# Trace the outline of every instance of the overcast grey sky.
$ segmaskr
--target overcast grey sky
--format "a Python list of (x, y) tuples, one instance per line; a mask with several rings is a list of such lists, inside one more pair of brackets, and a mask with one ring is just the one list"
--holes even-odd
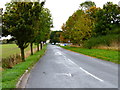
[[(65, 23), (69, 17), (70, 16), (79, 8), (80, 3), (87, 1), (85, 0), (46, 0), (46, 2), (45, 7), (49, 8), (52, 14), (53, 18), (53, 22), (54, 26), (53, 30), (60, 30), (63, 23)], [(104, 4), (109, 1), (113, 2), (114, 4), (118, 4), (119, 0), (91, 0), (94, 1), (96, 3), (97, 7), (102, 7), (103, 5)]]
[[(50, 9), (53, 19), (53, 22), (54, 28), (51, 29), (54, 30), (60, 30), (62, 25), (64, 24), (62, 23), (65, 23), (69, 17), (70, 16), (79, 8), (80, 3), (87, 1), (85, 0), (46, 0), (45, 7)], [(90, 0), (93, 1), (96, 3), (97, 7), (102, 7), (103, 5), (104, 4), (109, 1), (113, 2), (114, 4), (118, 4), (118, 3), (120, 0)], [(10, 2), (12, 0), (0, 0), (0, 7), (5, 8), (5, 4), (6, 2)], [(41, 1), (43, 0), (39, 0)]]

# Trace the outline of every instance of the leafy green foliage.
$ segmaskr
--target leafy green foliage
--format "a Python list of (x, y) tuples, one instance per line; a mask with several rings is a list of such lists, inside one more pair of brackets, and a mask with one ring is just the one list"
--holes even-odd
[(73, 44), (79, 44), (83, 43), (83, 40), (86, 40), (91, 37), (91, 33), (92, 25), (91, 20), (88, 15), (87, 15), (81, 10), (77, 10), (72, 16), (71, 15), (64, 26), (62, 26), (62, 27), (65, 38), (69, 39)]
[[(116, 40), (120, 33), (120, 7), (118, 5), (114, 4), (111, 2), (107, 2), (103, 7), (103, 9), (99, 8), (96, 7), (95, 3), (90, 1), (86, 1), (86, 2), (80, 4), (80, 9), (79, 9), (71, 16), (69, 18), (66, 22), (62, 27), (63, 33), (63, 38), (70, 40), (71, 43), (74, 44), (81, 45), (79, 44), (84, 44), (85, 46), (86, 47), (91, 48), (95, 46), (101, 45), (105, 45), (109, 46), (112, 41), (115, 40)], [(113, 40), (112, 38), (113, 36)], [(112, 35), (113, 34), (115, 35)], [(108, 36), (105, 36), (106, 35)]]
[(30, 10), (32, 9), (32, 5), (34, 5), (30, 2), (13, 2), (6, 4), (6, 7), (7, 5), (6, 10), (3, 16), (3, 35), (9, 35), (13, 36), (13, 37), (16, 41), (16, 43), (21, 50), (21, 53), (22, 59), (24, 62), (24, 50), (27, 46), (28, 47), (32, 31), (32, 26), (31, 28), (32, 23), (30, 23), (31, 21), (31, 15)]
[(120, 13), (120, 7), (118, 5), (114, 4), (111, 2), (106, 2), (108, 3), (104, 5), (102, 10), (101, 8), (96, 14), (96, 20), (97, 18), (95, 26), (94, 31), (96, 34), (96, 36), (101, 35), (105, 35), (109, 33), (110, 32), (112, 32), (110, 31), (115, 29), (112, 29), (114, 25), (120, 25), (120, 16), (118, 16)]
[(60, 36), (62, 32), (63, 31), (52, 31), (50, 37), (50, 42), (55, 44), (56, 43), (60, 43)]
[[(36, 43), (38, 48), (38, 52), (39, 50), (39, 44), (43, 41), (44, 42), (49, 38), (50, 30), (50, 29), (52, 25), (52, 20), (51, 15), (49, 9), (45, 8), (43, 8), (44, 2), (40, 2), (42, 3), (40, 5), (39, 2), (35, 2), (33, 7), (32, 10), (32, 20), (33, 24), (32, 27), (33, 31), (32, 36), (30, 41), (31, 45), (30, 43), (31, 47), (31, 56), (33, 54), (32, 45), (34, 43)], [(42, 48), (42, 45), (41, 46)]]
[(49, 38), (50, 30), (51, 26), (52, 28), (52, 20), (51, 15), (49, 9), (45, 8), (44, 7), (41, 11), (41, 12), (38, 23), (40, 25), (36, 25), (39, 26), (38, 31), (36, 34), (35, 38), (36, 40), (35, 41), (36, 43), (40, 43), (41, 41), (45, 41)]
[(32, 50), (32, 45), (34, 42), (38, 44), (38, 47), (41, 41), (46, 41), (49, 37), (50, 30), (52, 22), (51, 17), (50, 11), (47, 9), (43, 8), (43, 6), (45, 2), (40, 2), (42, 3), (36, 2), (11, 2), (6, 4), (6, 10), (3, 16), (3, 36), (11, 35), (14, 39), (16, 42), (21, 51), (21, 56), (23, 61), (25, 61), (24, 54), (24, 49), (28, 47), (29, 43), (31, 43), (31, 48)]
[(93, 37), (86, 41), (85, 40), (84, 47), (91, 49), (92, 47), (101, 46), (99, 45), (107, 46), (111, 46), (109, 45), (113, 42), (120, 42), (118, 41), (120, 34), (116, 35), (117, 34), (111, 34), (109, 35), (103, 36)]
[(94, 2), (90, 1), (86, 1), (80, 4), (80, 8), (84, 10), (90, 9), (91, 7), (96, 6)]

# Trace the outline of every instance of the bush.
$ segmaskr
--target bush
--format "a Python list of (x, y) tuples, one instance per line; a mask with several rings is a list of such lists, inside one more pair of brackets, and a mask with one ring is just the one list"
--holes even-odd
[(86, 41), (85, 41), (83, 46), (86, 48), (92, 49), (90, 48), (95, 47), (100, 45), (111, 46), (109, 45), (113, 42), (119, 42), (118, 39), (120, 38), (118, 38), (120, 35), (118, 34), (112, 34), (104, 36), (93, 37)]
[(13, 55), (7, 58), (2, 58), (2, 68), (11, 68), (15, 65), (21, 62), (22, 62), (20, 55), (16, 54), (17, 55)]

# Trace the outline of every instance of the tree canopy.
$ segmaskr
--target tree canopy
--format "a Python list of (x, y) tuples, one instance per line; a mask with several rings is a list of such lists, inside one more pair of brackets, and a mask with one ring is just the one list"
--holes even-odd
[[(106, 35), (113, 32), (119, 32), (118, 29), (114, 29), (112, 28), (119, 27), (120, 23), (120, 7), (118, 5), (111, 3), (113, 2), (106, 2), (108, 3), (104, 4), (102, 10), (101, 8), (97, 8), (94, 2), (90, 1), (85, 1), (87, 2), (84, 2), (80, 4), (80, 8), (73, 13), (63, 25), (62, 27), (61, 27), (63, 31), (62, 35), (62, 39), (70, 40), (71, 43), (75, 44), (79, 44), (79, 45), (84, 43), (85, 41), (90, 39), (92, 37), (96, 37), (100, 35)], [(117, 31), (114, 31), (115, 30)]]
[(24, 50), (27, 46), (28, 48), (29, 43), (37, 42), (35, 43), (39, 44), (41, 42), (39, 41), (44, 41), (49, 38), (44, 39), (49, 33), (51, 26), (52, 22), (50, 11), (47, 9), (43, 8), (43, 6), (45, 2), (40, 2), (42, 3), (38, 2), (11, 2), (6, 4), (6, 10), (3, 16), (3, 36), (11, 35), (11, 36), (15, 39), (16, 43), (20, 49), (21, 51), (22, 60), (24, 61)]
[(52, 31), (50, 37), (50, 42), (56, 44), (56, 43), (60, 43), (60, 36), (62, 32), (63, 31)]

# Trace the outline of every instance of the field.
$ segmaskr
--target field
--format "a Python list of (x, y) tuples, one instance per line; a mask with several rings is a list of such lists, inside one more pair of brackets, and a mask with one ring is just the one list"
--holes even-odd
[[(9, 57), (10, 55), (19, 54), (20, 54), (20, 50), (16, 44), (4, 44), (0, 45), (0, 52), (2, 49), (2, 53), (0, 53), (0, 58), (5, 58)], [(25, 52), (30, 50), (30, 49), (29, 45), (25, 50)], [(33, 48), (37, 47), (35, 46), (37, 45), (33, 45)], [(1, 56), (2, 56), (3, 57), (1, 57)]]
[(89, 49), (76, 47), (64, 46), (60, 46), (66, 49), (80, 53), (94, 57), (108, 61), (116, 63), (119, 63), (120, 65), (120, 61), (118, 61), (118, 56), (119, 58), (118, 51), (111, 50), (97, 49)]

